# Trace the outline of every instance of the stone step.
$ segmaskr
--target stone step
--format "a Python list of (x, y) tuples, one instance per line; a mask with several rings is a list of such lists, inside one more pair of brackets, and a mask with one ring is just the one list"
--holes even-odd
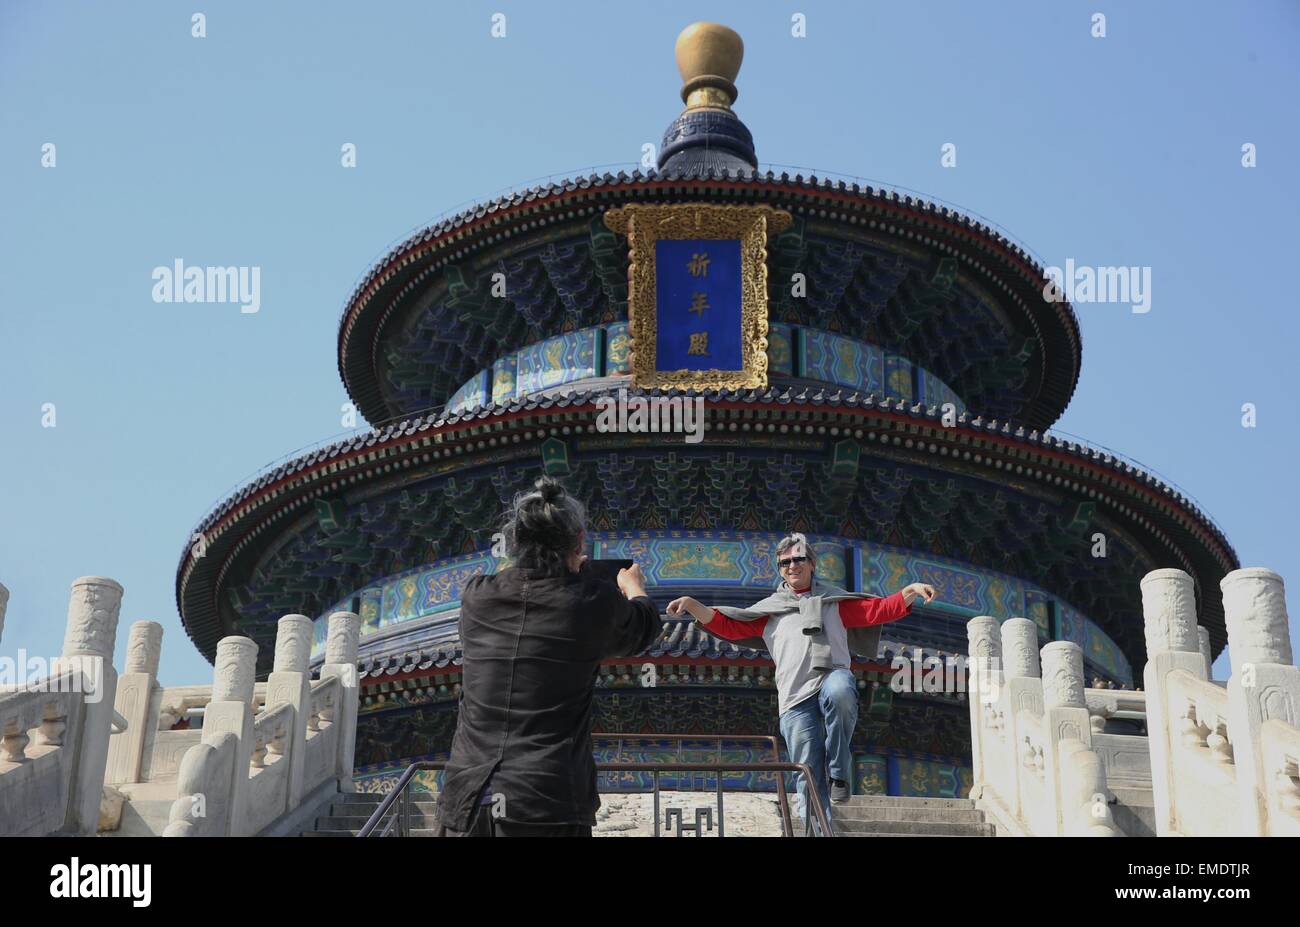
[[(330, 830), (343, 829), (358, 830), (364, 826), (370, 817), (362, 814), (357, 816), (327, 816), (318, 818), (315, 825), (316, 830)], [(435, 815), (412, 814), (409, 819), (409, 826), (413, 828), (436, 827), (438, 822)], [(385, 817), (378, 826), (381, 830), (386, 825), (389, 819)]]
[(907, 835), (957, 836), (995, 836), (995, 825), (983, 823), (959, 823), (916, 821), (877, 821), (835, 820), (834, 825), (836, 832), (843, 835), (854, 834), (884, 835), (888, 834)]
[(839, 808), (860, 806), (881, 807), (899, 807), (914, 808), (966, 810), (975, 808), (974, 801), (966, 798), (944, 798), (866, 795), (852, 795), (848, 802), (832, 805)]
[[(346, 801), (332, 804), (330, 808), (330, 814), (334, 816), (361, 816), (368, 817), (376, 811), (379, 803), (368, 804)], [(418, 801), (410, 804), (409, 806), (413, 815), (418, 813), (431, 814), (435, 813), (437, 808), (437, 802)], [(388, 815), (396, 813), (398, 805), (394, 804), (388, 811)]]
[(894, 806), (840, 805), (832, 807), (835, 822), (842, 820), (867, 821), (914, 821), (981, 824), (986, 822), (983, 812), (977, 809), (917, 808)]
[(908, 838), (931, 839), (944, 839), (952, 837), (960, 838), (973, 837), (982, 837), (993, 836), (989, 834), (928, 834), (906, 833), (881, 833), (847, 832), (839, 829), (836, 833), (836, 837), (863, 838)]
[[(317, 830), (302, 832), (301, 837), (333, 837), (344, 838), (357, 836), (358, 830), (336, 829), (329, 830)], [(413, 828), (408, 835), (412, 837), (433, 837), (436, 833), (435, 828)]]
[(1132, 807), (1154, 807), (1154, 801), (1152, 789), (1148, 787), (1109, 786), (1110, 790), (1121, 804)]

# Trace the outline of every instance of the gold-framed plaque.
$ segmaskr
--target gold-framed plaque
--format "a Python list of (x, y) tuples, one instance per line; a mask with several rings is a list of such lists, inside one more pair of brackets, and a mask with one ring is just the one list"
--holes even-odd
[(614, 232), (627, 236), (629, 249), (629, 301), (630, 365), (633, 388), (724, 389), (766, 388), (767, 382), (767, 342), (768, 320), (766, 250), (768, 234), (789, 228), (791, 215), (770, 207), (683, 203), (670, 205), (632, 204), (605, 212), (604, 223)]

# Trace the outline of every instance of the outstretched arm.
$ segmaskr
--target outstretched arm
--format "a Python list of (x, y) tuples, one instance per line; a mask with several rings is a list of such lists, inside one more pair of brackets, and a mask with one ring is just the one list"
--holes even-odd
[(764, 617), (753, 621), (741, 621), (729, 618), (719, 611), (703, 605), (691, 597), (683, 597), (672, 601), (667, 608), (668, 615), (677, 616), (687, 612), (702, 624), (706, 625), (711, 633), (728, 640), (736, 640), (761, 636), (768, 619)]
[(844, 600), (839, 603), (839, 615), (845, 627), (863, 627), (889, 623), (907, 616), (910, 612), (912, 604), (918, 597), (928, 603), (935, 598), (935, 589), (927, 584), (914, 583), (887, 597), (874, 599), (860, 599)]

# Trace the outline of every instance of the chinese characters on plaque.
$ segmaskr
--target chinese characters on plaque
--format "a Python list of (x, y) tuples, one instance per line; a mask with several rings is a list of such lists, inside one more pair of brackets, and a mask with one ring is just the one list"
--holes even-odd
[(767, 286), (766, 249), (767, 234), (789, 227), (790, 215), (767, 207), (682, 204), (667, 206), (632, 205), (606, 212), (605, 225), (629, 239), (629, 324), (633, 386), (639, 388), (730, 389), (766, 387)]
[(742, 293), (740, 271), (740, 241), (733, 240), (681, 239), (656, 241), (656, 367), (660, 370), (701, 370), (744, 371), (741, 345), (742, 323)]

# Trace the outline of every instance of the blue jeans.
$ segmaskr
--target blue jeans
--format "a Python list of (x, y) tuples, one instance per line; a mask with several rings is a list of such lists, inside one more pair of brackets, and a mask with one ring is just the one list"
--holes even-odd
[[(818, 694), (803, 700), (780, 715), (780, 729), (792, 762), (807, 764), (815, 779), (820, 800), (829, 821), (831, 814), (828, 776), (849, 783), (852, 777), (852, 760), (850, 742), (858, 716), (858, 694), (855, 677), (849, 669), (836, 669), (825, 675)], [(806, 787), (802, 774), (796, 774), (797, 785), (796, 810), (801, 817), (808, 817)]]

